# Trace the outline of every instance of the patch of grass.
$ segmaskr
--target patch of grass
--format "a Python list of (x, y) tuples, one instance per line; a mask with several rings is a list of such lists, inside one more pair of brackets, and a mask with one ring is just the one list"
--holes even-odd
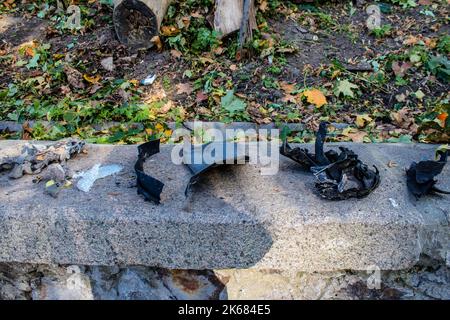
[(416, 0), (391, 0), (389, 1), (395, 4), (400, 5), (401, 7), (405, 9), (408, 8), (412, 8), (418, 6)]
[(439, 38), (437, 46), (437, 50), (439, 53), (446, 54), (446, 55), (450, 54), (450, 35), (444, 34), (446, 35), (443, 35)]
[(316, 27), (323, 30), (334, 30), (339, 27), (338, 21), (334, 19), (331, 15), (319, 11), (317, 12), (306, 12), (301, 15), (299, 19), (300, 24), (304, 25), (305, 26), (311, 26), (311, 18)]
[(391, 34), (392, 26), (389, 24), (385, 24), (380, 27), (372, 29), (370, 33), (372, 34), (377, 38), (383, 38), (390, 35)]

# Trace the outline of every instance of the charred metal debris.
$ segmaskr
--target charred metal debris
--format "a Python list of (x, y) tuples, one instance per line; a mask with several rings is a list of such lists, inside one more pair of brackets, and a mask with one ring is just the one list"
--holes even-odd
[(144, 164), (147, 159), (156, 154), (160, 152), (160, 140), (154, 140), (141, 145), (138, 148), (138, 159), (135, 165), (135, 170), (137, 178), (137, 184), (138, 194), (143, 195), (146, 200), (151, 201), (157, 204), (160, 204), (162, 198), (160, 197), (164, 187), (164, 183), (152, 177), (144, 172)]
[(438, 149), (436, 153), (439, 159), (435, 161), (431, 160), (417, 162), (413, 162), (406, 171), (407, 179), (407, 185), (409, 190), (417, 199), (424, 195), (437, 193), (446, 194), (450, 194), (450, 191), (446, 191), (439, 189), (436, 185), (438, 181), (434, 178), (442, 172), (447, 162), (449, 150), (445, 148), (441, 150)]
[(299, 148), (291, 148), (285, 140), (280, 149), (281, 154), (297, 162), (306, 170), (310, 170), (316, 178), (316, 187), (321, 197), (331, 200), (343, 200), (351, 198), (362, 198), (367, 196), (379, 186), (380, 182), (380, 173), (375, 165), (374, 170), (370, 169), (367, 165), (363, 163), (353, 151), (344, 147), (339, 147), (340, 153), (333, 150), (324, 151), (324, 145), (327, 134), (327, 122), (322, 122), (319, 127), (316, 137), (315, 148), (315, 154), (310, 153), (307, 149)]
[[(187, 196), (192, 185), (198, 182), (200, 176), (213, 168), (226, 164), (237, 164), (241, 162), (246, 162), (250, 159), (246, 154), (244, 148), (240, 148), (239, 143), (225, 142), (213, 142), (197, 146), (191, 145), (188, 155), (183, 155), (184, 162), (192, 174), (186, 187), (185, 194)], [(135, 165), (135, 170), (137, 178), (137, 182), (138, 194), (143, 195), (146, 200), (159, 204), (161, 203), (161, 194), (164, 187), (164, 183), (156, 179), (144, 172), (144, 164), (147, 159), (160, 152), (160, 140), (154, 140), (138, 146), (138, 159)], [(208, 151), (212, 158), (217, 159), (212, 163), (206, 163), (204, 157), (205, 151)], [(196, 163), (195, 159), (201, 159), (201, 163)], [(222, 152), (216, 153), (219, 149)], [(220, 156), (218, 159), (215, 155)]]

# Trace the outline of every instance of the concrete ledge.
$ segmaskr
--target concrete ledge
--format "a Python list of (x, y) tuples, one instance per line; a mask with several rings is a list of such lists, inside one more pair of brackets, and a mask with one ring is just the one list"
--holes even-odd
[[(166, 182), (165, 201), (160, 207), (144, 201), (136, 192), (133, 167), (137, 154), (137, 146), (88, 145), (88, 155), (81, 155), (68, 163), (73, 170), (87, 170), (95, 164), (117, 163), (126, 167), (121, 174), (97, 181), (90, 193), (86, 194), (75, 188), (64, 190), (56, 200), (44, 194), (42, 185), (33, 184), (30, 175), (14, 181), (0, 174), (0, 262), (20, 262), (54, 264), (107, 265), (142, 265), (184, 269), (217, 269), (240, 268), (278, 269), (306, 271), (363, 270), (374, 265), (387, 270), (403, 269), (415, 265), (421, 253), (447, 256), (449, 251), (449, 223), (450, 197), (428, 197), (417, 202), (408, 195), (403, 169), (413, 160), (433, 157), (435, 146), (425, 145), (376, 144), (366, 145), (351, 144), (351, 148), (360, 154), (366, 162), (377, 165), (382, 175), (382, 185), (366, 199), (332, 202), (321, 199), (312, 192), (314, 180), (310, 174), (301, 171), (293, 161), (282, 157), (280, 171), (276, 176), (261, 176), (258, 167), (253, 165), (227, 166), (213, 170), (193, 189), (193, 193), (187, 200), (183, 193), (190, 172), (183, 166), (176, 166), (170, 162), (170, 146), (164, 146), (160, 155), (148, 162), (148, 169), (157, 178)], [(24, 143), (16, 141), (0, 141), (0, 154), (9, 148)], [(441, 176), (441, 186), (450, 190), (449, 166)], [(393, 159), (399, 166), (390, 169), (387, 165)]]

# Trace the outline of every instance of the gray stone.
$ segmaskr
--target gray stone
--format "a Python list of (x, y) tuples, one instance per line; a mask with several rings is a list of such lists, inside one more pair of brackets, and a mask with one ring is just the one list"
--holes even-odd
[(93, 298), (92, 290), (90, 280), (85, 274), (76, 273), (66, 277), (61, 278), (55, 277), (45, 277), (40, 280), (39, 286), (32, 293), (33, 300), (92, 300)]
[(144, 273), (137, 270), (127, 269), (122, 273), (117, 285), (118, 297), (119, 300), (170, 300), (174, 299), (169, 290), (164, 287), (162, 283), (154, 281), (157, 276), (156, 272), (152, 271), (150, 275), (146, 272)]
[[(88, 145), (88, 153), (68, 161), (67, 165), (74, 171), (83, 171), (97, 164), (121, 164), (125, 168), (119, 175), (99, 180), (88, 195), (73, 188), (63, 191), (57, 199), (42, 196), (41, 186), (32, 183), (32, 176), (27, 176), (13, 182), (4, 175), (0, 176), (0, 261), (9, 262), (49, 263), (91, 265), (141, 265), (180, 269), (214, 269), (245, 268), (308, 271), (364, 270), (373, 265), (389, 270), (409, 268), (416, 264), (421, 253), (448, 252), (448, 225), (449, 197), (425, 197), (418, 202), (409, 195), (406, 187), (404, 169), (413, 160), (433, 157), (435, 147), (428, 145), (375, 144), (369, 145), (349, 144), (369, 164), (375, 164), (380, 169), (382, 180), (380, 187), (367, 198), (336, 202), (325, 201), (314, 194), (314, 180), (311, 174), (301, 171), (295, 162), (282, 157), (279, 172), (276, 176), (262, 176), (257, 165), (226, 166), (213, 170), (196, 185), (188, 198), (184, 197), (185, 182), (190, 175), (186, 167), (170, 163), (170, 146), (163, 146), (159, 161), (149, 161), (147, 169), (166, 183), (165, 199), (160, 207), (145, 201), (136, 193), (133, 166), (137, 156), (137, 146)], [(450, 189), (449, 166), (440, 177), (442, 188)], [(0, 141), (0, 148), (18, 144), (22, 142)], [(387, 165), (391, 159), (399, 166), (392, 169)], [(394, 199), (398, 206), (394, 207), (389, 199)]]
[(218, 299), (224, 290), (224, 286), (218, 279), (214, 273), (210, 271), (175, 270), (166, 270), (163, 274), (162, 279), (165, 288), (169, 290), (173, 296), (180, 300), (205, 300)]
[(15, 286), (9, 283), (0, 283), (0, 299), (3, 300), (26, 300), (26, 295), (25, 297), (24, 292)]
[(111, 72), (114, 71), (115, 67), (114, 64), (113, 57), (107, 57), (109, 58), (102, 59), (101, 62), (102, 67), (106, 70)]
[(247, 270), (218, 270), (214, 271), (174, 270), (146, 267), (134, 267), (124, 268), (114, 267), (60, 266), (36, 265), (11, 263), (0, 265), (0, 298), (9, 300), (26, 299), (53, 299), (57, 300), (72, 299), (121, 300), (149, 299), (153, 300), (184, 299), (237, 299), (241, 300), (254, 299), (327, 299), (450, 299), (450, 269), (444, 265), (444, 261), (427, 262), (423, 267), (421, 263), (410, 269), (398, 271), (384, 271), (379, 274), (379, 287), (373, 287), (370, 280), (371, 274), (365, 272), (345, 271), (308, 273), (295, 271), (245, 269)]
[(65, 181), (66, 177), (66, 173), (63, 167), (58, 163), (53, 163), (48, 166), (44, 173), (44, 179), (49, 180), (53, 180), (56, 182), (62, 183)]

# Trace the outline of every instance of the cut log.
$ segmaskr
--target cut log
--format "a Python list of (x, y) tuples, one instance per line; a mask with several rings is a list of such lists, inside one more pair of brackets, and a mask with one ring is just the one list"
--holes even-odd
[(115, 31), (120, 42), (133, 49), (147, 49), (153, 46), (152, 39), (159, 34), (160, 27), (171, 1), (172, 0), (114, 0), (114, 11), (113, 16)]
[[(216, 0), (216, 5), (214, 21), (214, 27), (216, 31), (218, 31), (222, 38), (240, 29), (242, 24), (244, 8), (244, 0)], [(256, 15), (256, 11), (254, 3), (254, 0), (250, 0), (252, 1), (251, 8), (249, 15), (249, 24), (251, 29), (257, 29)]]

